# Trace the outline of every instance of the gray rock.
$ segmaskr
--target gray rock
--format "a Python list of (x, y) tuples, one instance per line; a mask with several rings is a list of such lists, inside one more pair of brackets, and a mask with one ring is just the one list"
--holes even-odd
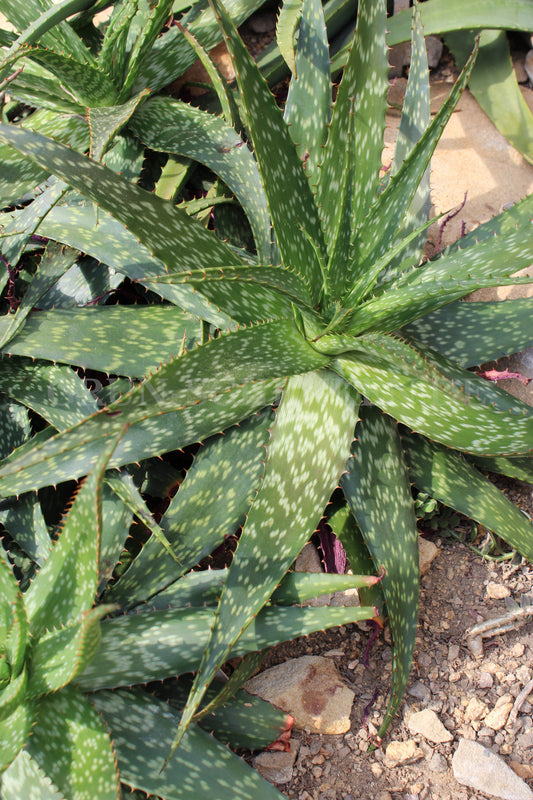
[(453, 740), (453, 736), (451, 732), (445, 728), (435, 712), (429, 709), (425, 709), (421, 711), (413, 713), (409, 716), (408, 725), (409, 731), (413, 734), (422, 736), (426, 739), (436, 744), (448, 742)]
[(287, 783), (292, 779), (293, 773), (293, 768), (298, 750), (297, 743), (291, 739), (289, 751), (265, 751), (261, 753), (253, 759), (253, 765), (261, 774), (268, 781), (275, 784), (282, 784)]
[(502, 758), (477, 742), (465, 739), (461, 739), (452, 760), (453, 773), (457, 781), (463, 785), (505, 800), (533, 800), (533, 792), (527, 785), (505, 762)]
[(292, 715), (295, 721), (295, 726), (314, 733), (335, 734), (346, 733), (350, 728), (350, 713), (354, 698), (354, 692), (343, 683), (339, 673), (331, 659), (318, 656), (305, 656), (290, 660), (266, 670), (251, 679), (245, 684), (245, 688), (251, 693), (259, 696)]
[(533, 50), (530, 50), (527, 54), (524, 63), (524, 69), (530, 81), (533, 83)]
[(448, 764), (445, 757), (436, 751), (432, 755), (428, 763), (429, 769), (433, 772), (438, 773), (442, 773), (446, 772), (448, 768)]
[(416, 681), (413, 685), (408, 688), (408, 694), (415, 698), (424, 703), (428, 703), (431, 697), (431, 693), (429, 689), (420, 681)]

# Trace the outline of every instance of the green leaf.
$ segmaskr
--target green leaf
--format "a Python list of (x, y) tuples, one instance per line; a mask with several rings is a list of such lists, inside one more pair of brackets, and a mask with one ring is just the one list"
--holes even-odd
[(0, 375), (0, 389), (35, 411), (60, 431), (96, 412), (96, 404), (88, 389), (78, 375), (71, 368), (32, 362), (28, 359), (13, 357), (3, 360)]
[(354, 170), (353, 193), (354, 227), (361, 221), (377, 191), (385, 120), (387, 83), (386, 77), (388, 68), (386, 50), (383, 46), (386, 18), (384, 0), (362, 0), (359, 5), (357, 30), (338, 91), (328, 138), (325, 148), (317, 191), (317, 197), (324, 233), (329, 246), (335, 238), (341, 214), (338, 202), (338, 194), (342, 185), (345, 162), (339, 156), (348, 144), (348, 130), (350, 122), (350, 111), (354, 113), (354, 134), (351, 138), (349, 159)]
[(34, 493), (29, 493), (4, 501), (0, 510), (0, 521), (11, 537), (24, 552), (41, 567), (50, 551), (52, 545), (38, 499)]
[(102, 156), (114, 137), (128, 121), (139, 105), (146, 97), (148, 90), (136, 95), (125, 103), (110, 106), (96, 107), (89, 108), (87, 115), (91, 138), (90, 157), (97, 161), (101, 160)]
[(329, 372), (321, 371), (290, 378), (284, 393), (268, 450), (264, 476), (259, 493), (248, 515), (223, 589), (209, 643), (203, 657), (172, 748), (177, 746), (208, 685), (217, 670), (226, 659), (232, 646), (270, 596), (285, 572), (316, 528), (328, 500), (337, 485), (348, 455), (359, 399), (344, 381), (340, 381)]
[[(378, 582), (379, 578), (372, 575), (362, 575), (326, 573), (308, 573), (290, 572), (283, 579), (280, 585), (272, 595), (272, 602), (282, 605), (287, 605), (293, 603), (301, 603), (321, 595), (344, 591), (350, 589), (366, 589)], [(374, 569), (371, 563), (368, 568)]]
[(218, 0), (213, 1), (228, 49), (232, 57), (255, 152), (261, 174), (274, 227), (284, 266), (291, 268), (307, 279), (311, 289), (313, 302), (317, 302), (322, 285), (320, 265), (312, 241), (321, 253), (323, 249), (322, 236), (317, 211), (302, 165), (276, 102), (267, 85), (238, 35), (231, 20)]
[(27, 752), (38, 763), (42, 770), (70, 800), (111, 800), (119, 798), (119, 781), (113, 748), (109, 735), (99, 715), (85, 697), (73, 687), (68, 687), (60, 692), (44, 699), (39, 703), (38, 721), (27, 744)]
[(128, 38), (131, 26), (138, 9), (137, 0), (129, 0), (115, 5), (107, 25), (98, 55), (98, 65), (105, 72), (119, 85), (123, 82), (125, 66), (127, 57)]
[[(0, 349), (4, 348), (7, 343), (14, 337), (24, 324), (33, 308), (38, 305), (39, 301), (59, 279), (72, 266), (78, 255), (68, 248), (61, 247), (52, 242), (48, 244), (39, 264), (37, 272), (34, 276), (14, 316), (0, 318), (0, 324), (8, 323), (0, 335)], [(46, 191), (41, 197), (36, 199), (29, 207), (30, 209), (39, 204), (39, 200), (46, 195)], [(12, 263), (17, 263), (18, 258), (14, 260), (4, 253), (6, 259)], [(62, 183), (63, 192), (66, 187)], [(32, 229), (28, 234), (34, 233)]]
[(21, 795), (29, 800), (66, 800), (65, 795), (54, 785), (50, 779), (41, 769), (35, 760), (29, 754), (27, 750), (21, 750), (13, 762), (0, 778), (0, 783), (3, 800), (20, 800)]
[[(141, 414), (136, 423), (131, 424), (121, 443), (123, 450), (117, 451), (110, 466), (119, 466), (173, 450), (201, 440), (233, 425), (276, 400), (284, 383), (284, 379), (254, 382), (190, 404), (177, 403), (175, 410), (160, 414), (154, 409), (153, 414)], [(80, 476), (94, 465), (106, 446), (106, 440), (120, 433), (125, 421), (122, 414), (116, 415), (107, 408), (84, 423), (57, 436), (40, 436), (4, 461), (1, 466), (0, 495), (17, 494)]]
[[(533, 9), (529, 0), (513, 0), (509, 3), (495, 2), (488, 3), (484, 0), (472, 0), (466, 5), (460, 0), (447, 0), (446, 7), (438, 0), (430, 0), (421, 4), (420, 8), (425, 35), (442, 34), (454, 30), (488, 28), (492, 29), (533, 30)], [(411, 11), (403, 11), (388, 19), (387, 26), (389, 31), (388, 40), (389, 46), (409, 40)]]
[[(63, 242), (87, 253), (135, 281), (160, 275), (165, 271), (165, 265), (158, 259), (153, 257), (149, 250), (129, 231), (119, 222), (106, 213), (99, 210), (97, 218), (93, 209), (81, 206), (76, 208), (66, 207), (55, 207), (44, 220), (39, 229), (41, 235)], [(150, 288), (161, 296), (173, 303), (218, 327), (227, 327), (232, 325), (230, 319), (209, 305), (208, 301), (200, 295), (195, 293), (191, 287), (151, 283)], [(232, 257), (231, 261), (235, 262), (236, 258)], [(95, 292), (96, 296), (102, 292)]]
[(322, 150), (327, 137), (327, 127), (330, 121), (332, 104), (329, 48), (321, 0), (308, 0), (303, 5), (296, 56), (296, 66), (290, 85), (283, 118), (289, 127), (289, 132), (305, 168), (311, 188), (315, 186), (318, 179), (317, 168), (322, 159)]
[[(30, 316), (23, 330), (4, 348), (4, 353), (27, 356), (72, 364), (101, 372), (139, 378), (157, 369), (163, 363), (177, 356), (183, 346), (191, 349), (201, 337), (201, 325), (198, 319), (174, 306), (155, 305), (143, 306), (124, 306), (116, 305), (46, 311)], [(122, 331), (135, 329), (137, 339), (135, 349), (125, 348), (122, 339)], [(94, 407), (85, 411), (84, 416), (94, 412)], [(25, 378), (30, 378), (32, 373), (28, 370)], [(0, 317), (0, 332), (4, 320)]]
[(66, 520), (63, 530), (50, 555), (25, 594), (25, 603), (30, 623), (32, 636), (37, 637), (47, 628), (63, 625), (75, 620), (92, 606), (96, 595), (98, 572), (99, 548), (102, 525), (102, 480), (107, 463), (117, 443), (116, 438), (107, 446), (92, 472), (80, 489)]
[(533, 459), (526, 456), (520, 457), (470, 458), (469, 460), (473, 462), (480, 470), (486, 470), (498, 474), (502, 474), (512, 478), (533, 484)]
[[(482, 30), (480, 37), (480, 45), (478, 57), (469, 81), (469, 88), (477, 101), (496, 127), (507, 139), (529, 162), (533, 164), (533, 115), (519, 87), (511, 59), (506, 31)], [(456, 62), (460, 65), (465, 61), (472, 47), (474, 35), (469, 32), (456, 32), (446, 35), (446, 45), (450, 48)]]
[(221, 178), (236, 196), (243, 207), (251, 225), (260, 262), (271, 263), (271, 242), (270, 221), (265, 194), (258, 169), (251, 152), (228, 122), (219, 117), (168, 97), (160, 96), (151, 99), (135, 112), (129, 127), (146, 145), (155, 150), (179, 154), (193, 159), (207, 166)]
[(17, 707), (7, 718), (0, 720), (0, 773), (13, 762), (19, 752), (24, 745), (31, 731), (35, 721), (36, 713), (35, 704), (30, 701), (26, 700), (20, 703)]
[(280, 52), (284, 59), (292, 74), (296, 75), (296, 68), (294, 40), (299, 21), (302, 14), (303, 0), (285, 0), (281, 6), (279, 12), (276, 27), (276, 39)]
[(513, 300), (469, 303), (455, 302), (438, 309), (402, 329), (402, 334), (440, 352), (448, 358), (466, 367), (476, 366), (523, 350), (533, 345), (533, 332), (529, 323), (533, 313), (533, 297)]
[[(100, 643), (100, 621), (102, 617), (114, 610), (117, 606), (107, 605), (100, 605), (71, 620), (61, 627), (51, 628), (54, 620), (52, 614), (47, 618), (48, 630), (33, 644), (31, 666), (27, 692), (30, 699), (56, 692), (74, 680), (84, 669), (97, 653)], [(32, 629), (35, 630), (35, 622), (31, 620)]]
[(128, 56), (126, 72), (119, 96), (119, 102), (125, 102), (129, 97), (143, 63), (149, 54), (164, 25), (172, 14), (173, 0), (159, 0), (156, 4), (150, 8), (150, 15), (141, 30)]
[[(282, 800), (282, 795), (228, 749), (195, 725), (191, 726), (175, 758), (163, 772), (161, 755), (170, 745), (178, 716), (167, 704), (144, 692), (137, 690), (111, 692), (99, 692), (91, 696), (92, 701), (112, 731), (121, 780), (129, 785), (168, 800), (246, 800), (253, 796), (266, 800)], [(142, 759), (136, 756), (142, 752)]]
[[(14, 147), (26, 156), (46, 167), (55, 174), (108, 211), (121, 222), (167, 266), (177, 267), (176, 261), (187, 269), (236, 263), (236, 257), (225, 245), (186, 214), (171, 204), (130, 183), (103, 166), (58, 143), (32, 132), (0, 124), (0, 140)], [(201, 264), (198, 257), (201, 252)]]
[(124, 470), (119, 473), (112, 471), (107, 471), (102, 493), (102, 518), (105, 522), (100, 531), (100, 539), (97, 595), (101, 594), (108, 584), (122, 552), (133, 520), (134, 511), (129, 503), (123, 499), (122, 492), (117, 491), (117, 487), (130, 486), (136, 493), (146, 515), (153, 519), (148, 513), (141, 498), (128, 473)]
[(357, 438), (352, 449), (353, 457), (348, 463), (348, 472), (340, 480), (344, 493), (377, 567), (384, 567), (385, 573), (381, 585), (386, 601), (393, 646), (392, 690), (385, 716), (377, 735), (384, 735), (401, 701), (408, 680), (417, 627), (419, 570), (418, 557), (418, 536), (408, 474), (395, 421), (372, 407), (362, 407), (361, 420), (356, 430)]
[[(2, 11), (6, 18), (12, 23), (14, 27), (21, 31), (31, 28), (32, 23), (41, 24), (45, 27), (54, 26), (40, 36), (40, 41), (44, 46), (53, 48), (57, 47), (77, 58), (81, 61), (89, 64), (93, 62), (90, 53), (68, 23), (64, 20), (64, 9), (71, 6), (70, 0), (64, 3), (54, 5), (48, 0), (29, 0), (23, 4), (15, 0), (2, 0)], [(86, 8), (91, 3), (83, 4)]]
[(533, 440), (533, 415), (526, 406), (480, 378), (457, 367), (451, 362), (425, 351), (423, 356), (415, 347), (388, 336), (375, 334), (356, 338), (356, 352), (337, 358), (332, 366), (372, 402), (412, 429), (448, 446), (478, 455), (525, 454), (530, 452)]
[(226, 313), (237, 322), (245, 324), (264, 321), (275, 318), (292, 318), (295, 304), (312, 325), (320, 325), (320, 318), (311, 308), (308, 287), (298, 274), (280, 266), (238, 266), (234, 267), (216, 268), (188, 273), (172, 273), (144, 280), (145, 285), (149, 285), (153, 282), (158, 285), (186, 283), (202, 293), (208, 300)]
[(390, 247), (396, 237), (406, 212), (410, 205), (429, 163), (434, 150), (447, 123), (468, 81), (477, 50), (474, 50), (452, 90), (448, 98), (434, 118), (422, 137), (415, 146), (398, 171), (391, 179), (387, 187), (378, 197), (365, 219), (357, 240), (361, 259), (360, 270), (361, 274)]
[(34, 46), (29, 49), (28, 56), (54, 74), (61, 84), (65, 85), (72, 94), (77, 102), (88, 107), (113, 105), (117, 100), (117, 89), (110, 77), (96, 66), (89, 63), (81, 62), (69, 55), (49, 49)]
[[(197, 670), (213, 624), (215, 608), (172, 608), (105, 619), (100, 625), (101, 641), (98, 652), (82, 673), (76, 677), (76, 684), (85, 691), (113, 688), (160, 680)], [(372, 618), (376, 615), (376, 608), (362, 606), (328, 607), (266, 606), (249, 624), (232, 648), (231, 657), (242, 656), (249, 652), (262, 650), (275, 644), (327, 628)], [(161, 763), (165, 754), (160, 751)]]
[(27, 410), (21, 405), (13, 401), (6, 397), (0, 396), (0, 455), (3, 459), (15, 448), (21, 445), (30, 438), (31, 429)]
[(160, 522), (165, 537), (172, 545), (179, 564), (173, 562), (160, 542), (152, 536), (126, 572), (107, 594), (106, 599), (128, 607), (138, 604), (175, 581), (223, 542), (226, 537), (234, 534), (241, 524), (257, 490), (263, 468), (264, 450), (268, 436), (268, 428), (272, 420), (271, 412), (267, 411), (206, 442), (199, 452), (178, 491)]
[[(12, 205), (26, 193), (48, 178), (50, 174), (45, 165), (40, 166), (21, 156), (10, 147), (2, 145), (0, 149), (0, 162), (2, 166), (0, 173), (0, 203), (2, 208)], [(76, 149), (84, 150), (88, 146), (89, 138), (88, 125), (83, 118), (64, 114), (60, 116), (55, 113), (45, 110), (37, 110), (22, 123), (24, 128), (38, 131), (45, 135), (50, 136)]]
[(458, 453), (444, 448), (421, 437), (405, 432), (402, 436), (402, 441), (410, 467), (410, 475), (418, 488), (480, 523), (516, 548), (526, 558), (533, 559), (533, 525), (521, 511), (490, 481), (471, 465)]

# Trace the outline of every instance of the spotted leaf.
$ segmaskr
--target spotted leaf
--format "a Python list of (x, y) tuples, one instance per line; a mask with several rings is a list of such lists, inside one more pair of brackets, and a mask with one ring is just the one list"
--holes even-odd
[(361, 411), (361, 420), (356, 430), (357, 439), (352, 448), (353, 458), (348, 461), (348, 471), (341, 481), (342, 488), (377, 568), (383, 567), (385, 571), (381, 586), (385, 598), (393, 645), (393, 685), (388, 705), (378, 736), (384, 735), (401, 701), (408, 679), (417, 628), (419, 571), (418, 558), (418, 535), (407, 467), (404, 461), (400, 439), (395, 421), (373, 407), (363, 407)]

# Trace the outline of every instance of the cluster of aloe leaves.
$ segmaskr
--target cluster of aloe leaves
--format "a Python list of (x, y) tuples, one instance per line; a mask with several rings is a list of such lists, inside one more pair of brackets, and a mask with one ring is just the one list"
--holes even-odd
[[(3, 563), (1, 738), (7, 749), (0, 796), (7, 800), (35, 781), (60, 798), (116, 797), (121, 782), (165, 798), (250, 796), (261, 779), (198, 726), (235, 746), (257, 747), (279, 736), (287, 719), (256, 700), (251, 711), (235, 691), (259, 662), (251, 654), (219, 693), (212, 679), (228, 659), (319, 628), (375, 617), (374, 599), (360, 608), (302, 608), (294, 603), (334, 589), (359, 586), (364, 601), (377, 579), (347, 575), (295, 576), (290, 566), (324, 516), (348, 554), (353, 573), (385, 571), (381, 585), (394, 646), (392, 692), (379, 735), (386, 731), (406, 686), (417, 625), (418, 549), (412, 485), (492, 529), (526, 557), (533, 557), (533, 526), (483, 474), (486, 470), (532, 481), (533, 411), (467, 368), (531, 345), (531, 300), (465, 304), (460, 299), (478, 287), (520, 282), (513, 275), (533, 260), (532, 198), (523, 201), (428, 262), (421, 261), (429, 204), (428, 167), (433, 149), (471, 74), (474, 52), (443, 107), (430, 123), (428, 74), (420, 14), (412, 12), (412, 63), (394, 163), (388, 173), (380, 170), (387, 88), (386, 0), (360, 1), (357, 28), (334, 103), (324, 13), (319, 0), (304, 3), (287, 104), (282, 112), (219, 0), (212, 4), (236, 71), (237, 93), (212, 72), (221, 114), (200, 110), (156, 91), (169, 76), (158, 59), (168, 32), (156, 38), (172, 4), (161, 1), (139, 20), (134, 4), (117, 4), (102, 41), (83, 15), (75, 27), (62, 19), (74, 9), (71, 0), (56, 12), (42, 6), (40, 20), (17, 18), (17, 28), (35, 23), (4, 51), (3, 74), (16, 101), (43, 106), (27, 118), (11, 109), (0, 129), (3, 162), (15, 164), (12, 189), (1, 196), (5, 207), (25, 194), (26, 206), (1, 213), (5, 292), (16, 290), (19, 263), (37, 262), (17, 310), (0, 318), (3, 459), (0, 463), (0, 514), (19, 584)], [(194, 159), (220, 178), (208, 197), (178, 207), (181, 159)], [(153, 193), (137, 185), (144, 146), (171, 156)], [(229, 568), (191, 572), (230, 535), (243, 528)], [(194, 671), (193, 685), (177, 682), (173, 709), (144, 684)], [(53, 510), (87, 474), (53, 548)], [(125, 281), (144, 296), (144, 305), (110, 304), (104, 299)], [(171, 454), (202, 443), (185, 477), (173, 468)], [(243, 246), (243, 220), (223, 211), (232, 193), (246, 218), (254, 246)], [(157, 521), (145, 501), (180, 485)], [(67, 144), (45, 135), (62, 102)], [(89, 757), (100, 764), (98, 789), (79, 786)], [(129, 534), (142, 525), (145, 547), (124, 549)], [(280, 797), (274, 788), (262, 783), (260, 797)]]

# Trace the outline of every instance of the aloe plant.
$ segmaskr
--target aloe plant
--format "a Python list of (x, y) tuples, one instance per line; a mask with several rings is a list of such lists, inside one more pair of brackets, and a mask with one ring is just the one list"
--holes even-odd
[[(130, 467), (112, 490), (132, 507), (128, 477), (138, 461), (154, 476), (154, 458), (216, 436), (197, 470), (182, 483), (159, 527), (133, 504), (152, 532), (145, 547), (101, 598), (124, 608), (180, 591), (187, 572), (228, 534), (243, 526), (232, 562), (214, 593), (216, 611), (206, 612), (205, 635), (193, 654), (195, 678), (176, 731), (168, 721), (168, 770), (183, 749), (206, 692), (220, 666), (253, 636), (265, 618), (291, 635), (271, 597), (325, 514), (354, 566), (369, 558), (386, 573), (381, 584), (394, 645), (392, 694), (379, 734), (383, 736), (398, 706), (408, 677), (417, 625), (418, 565), (416, 518), (410, 484), (490, 527), (530, 559), (533, 553), (533, 527), (483, 474), (484, 468), (531, 479), (532, 410), (467, 368), (531, 344), (531, 300), (462, 305), (461, 298), (479, 287), (528, 281), (512, 275), (532, 261), (531, 198), (527, 199), (426, 263), (421, 258), (428, 207), (427, 171), (433, 149), (468, 80), (476, 53), (472, 55), (447, 101), (431, 122), (423, 32), (417, 8), (413, 13), (413, 60), (392, 173), (382, 175), (381, 156), (386, 106), (386, 2), (360, 2), (357, 29), (333, 107), (323, 8), (316, 0), (305, 2), (287, 105), (283, 114), (219, 0), (212, 2), (235, 68), (245, 139), (224, 119), (165, 97), (150, 98), (136, 108), (127, 124), (152, 149), (188, 157), (191, 130), (203, 136), (194, 156), (229, 183), (248, 218), (256, 243), (255, 253), (223, 240), (180, 208), (58, 142), (15, 124), (0, 126), (0, 140), (72, 187), (45, 216), (36, 208), (34, 230), (50, 241), (44, 256), (59, 243), (89, 255), (168, 301), (164, 306), (52, 309), (46, 297), (56, 273), (45, 266), (39, 302), (49, 309), (31, 315), (32, 298), (3, 320), (4, 376), (0, 388), (10, 400), (28, 407), (51, 423), (5, 457), (0, 466), (0, 495), (6, 498), (80, 478), (107, 456), (107, 469)], [(78, 681), (87, 690), (119, 685), (112, 669), (130, 641), (128, 684), (145, 680), (146, 659), (138, 654), (153, 626), (140, 613), (100, 623), (112, 632)], [(55, 362), (118, 377), (119, 397), (111, 384), (98, 391), (99, 408), (91, 414), (78, 381), (79, 417), (73, 421), (67, 391), (50, 402), (44, 381), (51, 383)], [(30, 211), (5, 212), (10, 235), (18, 234)], [(121, 702), (110, 698), (107, 717), (105, 694), (98, 706), (109, 720)], [(229, 510), (211, 509), (221, 483)], [(95, 329), (109, 346), (90, 352)], [(125, 326), (136, 332), (134, 346), (122, 341)], [(239, 452), (224, 460), (217, 447)], [(506, 332), (501, 338), (498, 323), (505, 319)], [(27, 381), (35, 369), (41, 378)]]

